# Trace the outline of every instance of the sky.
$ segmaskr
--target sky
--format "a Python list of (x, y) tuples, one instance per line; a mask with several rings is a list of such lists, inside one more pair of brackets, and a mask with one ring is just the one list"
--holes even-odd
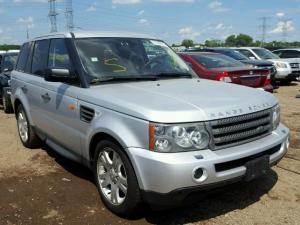
[[(228, 36), (232, 34), (247, 33), (256, 40), (261, 39), (262, 33), (262, 17), (267, 17), (267, 41), (277, 40), (300, 41), (300, 0), (73, 0), (74, 20), (74, 24), (76, 30), (121, 31), (129, 31), (148, 34), (164, 40), (170, 44), (179, 43), (184, 39), (192, 39), (196, 42), (201, 43), (208, 39), (218, 39), (223, 40)], [(49, 7), (48, 0), (0, 0), (0, 44), (20, 44), (26, 40), (26, 31), (28, 27), (30, 37), (33, 37), (50, 32)], [(67, 0), (56, 0), (57, 20), (58, 31), (66, 31), (65, 7)]]

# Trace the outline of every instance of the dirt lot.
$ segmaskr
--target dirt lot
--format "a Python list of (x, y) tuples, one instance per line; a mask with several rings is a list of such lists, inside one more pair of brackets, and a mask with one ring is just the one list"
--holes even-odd
[(300, 224), (300, 99), (294, 98), (300, 87), (300, 83), (294, 83), (290, 86), (282, 86), (276, 94), (281, 104), (283, 122), (291, 129), (291, 147), (286, 157), (266, 176), (247, 184), (243, 183), (234, 184), (221, 191), (211, 195), (194, 205), (162, 212), (153, 212), (146, 209), (135, 218), (127, 220), (118, 217), (109, 212), (102, 204), (93, 181), (92, 175), (88, 170), (57, 155), (47, 148), (34, 150), (25, 149), (21, 144), (17, 135), (16, 122), (13, 115), (6, 115), (0, 112), (0, 224), (39, 224), (128, 224), (250, 224)]

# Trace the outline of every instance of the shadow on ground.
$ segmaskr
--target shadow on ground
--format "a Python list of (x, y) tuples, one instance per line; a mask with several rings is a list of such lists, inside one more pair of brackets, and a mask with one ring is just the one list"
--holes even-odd
[[(227, 213), (237, 209), (243, 209), (260, 200), (261, 196), (269, 192), (276, 183), (278, 179), (277, 174), (271, 169), (268, 174), (260, 178), (249, 183), (241, 182), (237, 183), (218, 189), (204, 197), (198, 203), (172, 209), (161, 211), (152, 211), (148, 206), (143, 207), (143, 210), (132, 218), (126, 220), (130, 223), (142, 224), (145, 222), (152, 224), (180, 224), (204, 221)], [(67, 172), (72, 174), (73, 176), (78, 177), (94, 184), (92, 172), (86, 168), (78, 164), (66, 159), (47, 147), (44, 147), (50, 157), (54, 158), (57, 163)], [(112, 221), (115, 219), (122, 219), (110, 213)], [(97, 192), (96, 185), (93, 191)]]

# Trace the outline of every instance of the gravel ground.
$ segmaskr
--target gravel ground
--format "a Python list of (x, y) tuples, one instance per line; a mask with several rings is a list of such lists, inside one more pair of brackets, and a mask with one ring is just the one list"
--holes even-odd
[(227, 187), (203, 199), (196, 204), (167, 211), (154, 212), (146, 208), (134, 218), (128, 219), (120, 218), (111, 213), (103, 206), (96, 189), (91, 172), (83, 167), (61, 157), (47, 148), (33, 150), (25, 149), (20, 143), (17, 132), (15, 119), (13, 115), (6, 115), (0, 112), (0, 224), (36, 224), (40, 225), (47, 224), (185, 224), (203, 224), (207, 225), (216, 224), (300, 224), (300, 98), (296, 99), (295, 96), (300, 88), (300, 83), (293, 83), (289, 86), (281, 86), (275, 95), (280, 100), (282, 115), (282, 121), (291, 129), (291, 147), (286, 157), (265, 176), (250, 183), (238, 183)]

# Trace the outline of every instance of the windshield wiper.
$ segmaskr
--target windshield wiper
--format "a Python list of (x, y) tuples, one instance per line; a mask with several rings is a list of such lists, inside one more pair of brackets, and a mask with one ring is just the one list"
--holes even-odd
[(90, 83), (91, 85), (96, 84), (108, 82), (113, 81), (131, 81), (148, 80), (155, 80), (158, 78), (155, 76), (113, 76), (111, 77), (100, 78), (92, 79)]
[(168, 78), (166, 77), (179, 78), (191, 78), (193, 77), (192, 74), (188, 73), (176, 72), (163, 72), (155, 74), (156, 77), (161, 77), (166, 78), (164, 77)]

